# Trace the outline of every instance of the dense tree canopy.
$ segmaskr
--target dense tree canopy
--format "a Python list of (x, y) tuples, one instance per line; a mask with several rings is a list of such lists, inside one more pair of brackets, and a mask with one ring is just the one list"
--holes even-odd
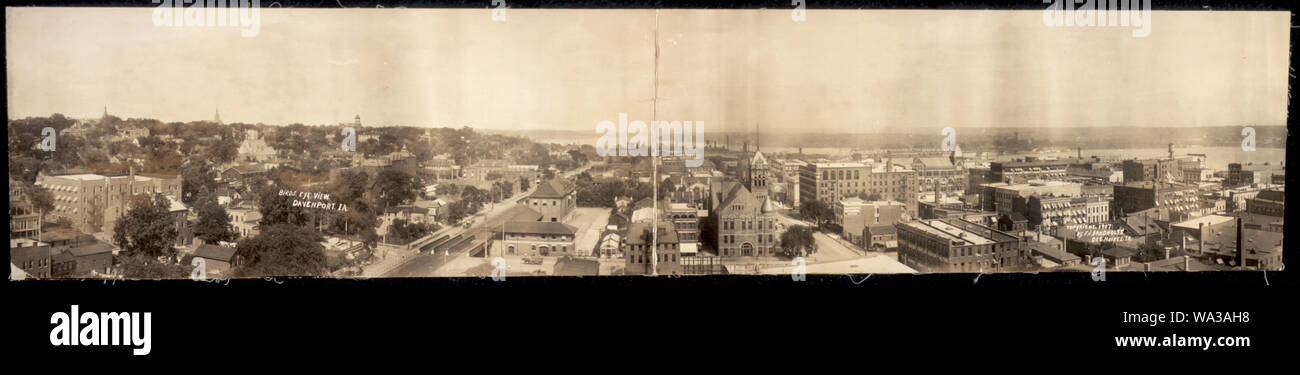
[(239, 241), (235, 255), (237, 264), (233, 274), (237, 277), (322, 276), (328, 274), (322, 238), (318, 233), (302, 226), (283, 224), (275, 224), (264, 228), (257, 236)]
[(172, 244), (178, 234), (169, 213), (170, 202), (164, 195), (156, 194), (152, 196), (142, 195), (134, 197), (132, 206), (117, 222), (114, 228), (114, 243), (128, 256), (137, 255), (155, 258), (173, 254)]

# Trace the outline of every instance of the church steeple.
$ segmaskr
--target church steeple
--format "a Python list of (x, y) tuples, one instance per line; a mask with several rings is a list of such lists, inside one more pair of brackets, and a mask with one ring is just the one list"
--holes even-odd
[(214, 117), (214, 121), (218, 124), (223, 124), (222, 120), (221, 120), (219, 111), (219, 107), (215, 109)]

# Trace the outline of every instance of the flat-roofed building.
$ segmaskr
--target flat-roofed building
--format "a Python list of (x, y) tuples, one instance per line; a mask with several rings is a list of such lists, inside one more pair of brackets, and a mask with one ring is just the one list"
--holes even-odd
[(182, 184), (181, 175), (137, 174), (132, 171), (129, 175), (121, 176), (111, 176), (90, 174), (38, 175), (36, 185), (53, 194), (55, 209), (48, 213), (46, 219), (65, 220), (78, 230), (87, 233), (96, 233), (102, 231), (113, 231), (115, 222), (130, 209), (131, 197), (142, 194), (160, 194), (177, 198), (181, 197)]
[(1000, 183), (985, 184), (981, 198), (985, 209), (995, 211), (1001, 214), (1015, 212), (1015, 200), (1020, 199), (1026, 199), (1031, 196), (1056, 196), (1077, 197), (1082, 196), (1082, 184), (1060, 181), (1047, 181), (1035, 180), (1025, 183), (1014, 184)]
[(871, 168), (865, 164), (854, 162), (846, 163), (813, 163), (804, 165), (800, 173), (800, 199), (805, 201), (816, 200), (832, 205), (845, 198), (855, 196), (860, 193), (868, 191)]
[(1285, 193), (1281, 190), (1265, 190), (1258, 193), (1255, 197), (1246, 199), (1246, 212), (1253, 214), (1257, 214), (1278, 217), (1284, 217), (1284, 208)]
[(1143, 181), (1114, 186), (1114, 208), (1120, 210), (1120, 214), (1131, 213), (1156, 208), (1166, 212), (1188, 212), (1202, 209), (1197, 186), (1186, 184)]
[(935, 219), (896, 224), (899, 248), (898, 260), (905, 265), (923, 272), (935, 272), (958, 271), (965, 272), (994, 271), (1020, 265), (1027, 256), (1021, 253), (1018, 237), (981, 225), (960, 219), (942, 220)]
[(842, 200), (833, 207), (837, 224), (841, 226), (841, 235), (851, 242), (860, 246), (865, 246), (863, 242), (863, 231), (866, 226), (873, 225), (893, 225), (901, 219), (906, 209), (903, 203), (890, 201), (876, 201), (868, 202), (855, 197)]
[(1005, 162), (994, 162), (990, 163), (988, 180), (1012, 184), (1021, 184), (1033, 180), (1057, 180), (1065, 178), (1068, 161), (1062, 160), (1018, 160)]
[(1189, 253), (1199, 255), (1203, 257), (1224, 257), (1236, 255), (1237, 227), (1236, 218), (1228, 216), (1214, 215), (1209, 215), (1170, 224), (1170, 239), (1176, 241), (1182, 241), (1186, 239), (1187, 246), (1185, 250)]

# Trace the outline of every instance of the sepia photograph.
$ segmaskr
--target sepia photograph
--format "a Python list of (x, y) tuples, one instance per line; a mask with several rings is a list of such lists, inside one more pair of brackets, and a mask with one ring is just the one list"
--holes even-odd
[(1096, 10), (1046, 5), (1041, 10), (635, 9), (292, 9), (245, 1), (156, 2), (145, 8), (10, 7), (5, 10), (11, 280), (215, 280), (276, 277), (399, 278), (777, 275), (797, 280), (805, 274), (967, 274), (1076, 272), (1103, 281), (1107, 272), (1214, 272), (1282, 270), (1291, 17), (1287, 11)]

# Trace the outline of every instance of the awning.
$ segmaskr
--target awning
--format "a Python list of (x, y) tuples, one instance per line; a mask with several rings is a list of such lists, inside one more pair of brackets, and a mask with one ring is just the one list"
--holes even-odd
[(684, 243), (680, 245), (680, 254), (698, 254), (698, 243)]

